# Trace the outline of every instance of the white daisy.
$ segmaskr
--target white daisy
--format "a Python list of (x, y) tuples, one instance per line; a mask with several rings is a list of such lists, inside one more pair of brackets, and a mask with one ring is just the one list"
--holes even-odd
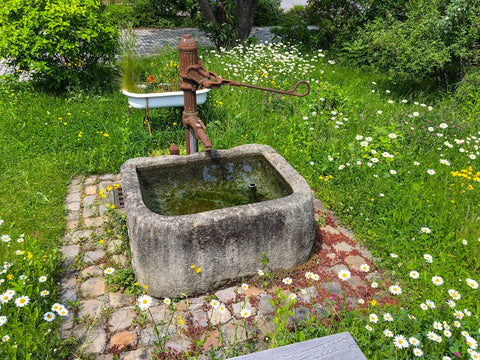
[(419, 273), (416, 271), (411, 271), (409, 274), (410, 277), (414, 279), (420, 278), (419, 277)]
[(24, 295), (19, 297), (15, 300), (15, 303), (17, 307), (22, 307), (26, 306), (29, 302), (30, 300), (28, 296)]
[(245, 318), (249, 318), (247, 317), (251, 316), (251, 311), (248, 309), (242, 309), (241, 314), (242, 317)]
[(412, 345), (417, 346), (421, 343), (420, 342), (417, 338), (413, 337), (410, 337), (409, 339), (409, 343)]
[(389, 288), (390, 293), (394, 295), (400, 295), (402, 292), (402, 290), (400, 286), (396, 285), (391, 285)]
[(397, 348), (401, 349), (404, 348), (408, 348), (409, 346), (409, 344), (406, 338), (402, 335), (396, 335), (394, 339), (394, 344)]
[(388, 329), (385, 329), (383, 332), (383, 334), (387, 337), (393, 337), (393, 333)]
[(114, 273), (115, 271), (115, 269), (111, 267), (109, 267), (104, 270), (104, 274), (107, 275), (107, 274), (110, 275)]
[(390, 322), (394, 321), (393, 320), (393, 319), (392, 315), (388, 313), (384, 313), (383, 316), (384, 320)]
[(350, 279), (351, 275), (350, 271), (346, 269), (339, 271), (338, 276), (342, 281), (348, 281), (346, 280)]
[(50, 322), (54, 320), (55, 318), (55, 314), (52, 312), (46, 312), (44, 315), (44, 320), (48, 322)]
[(414, 348), (413, 351), (414, 355), (418, 357), (424, 356), (423, 355), (423, 351), (419, 348)]
[(368, 264), (363, 264), (360, 266), (360, 270), (364, 272), (369, 272), (370, 270), (370, 268)]
[(472, 279), (468, 278), (465, 280), (469, 286), (473, 289), (478, 289), (478, 285), (479, 286), (477, 281), (476, 281)]
[[(137, 299), (137, 304), (140, 309), (140, 310), (144, 310), (148, 309), (151, 305), (153, 301), (153, 299), (148, 295), (142, 295), (141, 297)], [(166, 299), (171, 300), (167, 298), (165, 298), (164, 302), (168, 305), (170, 305), (165, 302)]]

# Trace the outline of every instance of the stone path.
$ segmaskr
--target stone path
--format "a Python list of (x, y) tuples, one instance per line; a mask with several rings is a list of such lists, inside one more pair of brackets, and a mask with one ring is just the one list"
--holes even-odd
[[(133, 31), (135, 39), (135, 49), (138, 54), (143, 55), (151, 55), (166, 47), (177, 48), (180, 41), (185, 34), (191, 34), (199, 46), (213, 46), (213, 44), (209, 38), (201, 31), (195, 28), (183, 28), (181, 29), (134, 29)], [(273, 27), (253, 27), (249, 36), (254, 37), (261, 42), (270, 42), (273, 40), (273, 36), (270, 30)], [(125, 37), (127, 33), (125, 30), (122, 34)]]
[[(142, 314), (135, 305), (137, 297), (127, 295), (122, 291), (108, 291), (110, 275), (103, 273), (107, 267), (113, 267), (117, 271), (130, 268), (130, 261), (125, 250), (125, 240), (110, 231), (105, 225), (109, 218), (108, 208), (113, 204), (113, 190), (122, 184), (118, 175), (75, 177), (69, 186), (65, 204), (67, 212), (67, 230), (61, 251), (64, 256), (61, 298), (63, 303), (67, 303), (70, 313), (62, 324), (61, 335), (63, 339), (73, 336), (80, 341), (78, 359), (94, 354), (97, 360), (113, 359), (116, 353), (120, 359), (150, 359), (157, 348), (154, 324), (165, 339), (164, 349), (169, 348), (179, 352), (195, 349), (201, 359), (229, 357), (232, 353), (222, 349), (227, 349), (235, 343), (251, 342), (251, 352), (269, 346), (263, 339), (275, 330), (273, 313), (275, 309), (270, 301), (276, 297), (273, 285), (266, 290), (252, 282), (246, 292), (238, 285), (219, 290), (212, 294), (180, 300), (169, 307), (160, 299), (155, 299), (149, 312)], [(326, 223), (318, 227), (316, 249), (309, 263), (299, 269), (298, 287), (283, 286), (283, 294), (294, 292), (297, 296), (293, 316), (288, 319), (288, 325), (300, 324), (312, 311), (325, 312), (332, 303), (345, 301), (349, 307), (357, 306), (358, 296), (367, 296), (371, 288), (366, 281), (376, 276), (376, 272), (364, 273), (359, 268), (365, 263), (372, 267), (370, 253), (356, 244), (350, 231), (340, 226), (335, 218), (316, 199), (315, 204), (316, 218)], [(305, 271), (316, 265), (321, 278), (318, 282), (305, 280)], [(347, 282), (341, 282), (336, 275), (343, 269), (349, 269), (353, 275)], [(225, 305), (225, 311), (221, 312), (211, 306), (210, 301), (214, 298)], [(240, 314), (245, 308), (253, 314), (246, 321)]]

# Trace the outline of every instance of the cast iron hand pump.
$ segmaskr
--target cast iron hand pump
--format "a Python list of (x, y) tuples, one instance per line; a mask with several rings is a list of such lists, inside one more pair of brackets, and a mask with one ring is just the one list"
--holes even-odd
[[(204, 88), (216, 89), (224, 85), (248, 87), (260, 90), (301, 97), (305, 96), (309, 93), (310, 87), (307, 81), (298, 81), (292, 90), (287, 91), (256, 86), (242, 83), (237, 81), (223, 79), (218, 75), (205, 69), (197, 54), (197, 43), (192, 39), (190, 34), (186, 34), (180, 42), (179, 47), (180, 76), (183, 80), (179, 88), (184, 91), (184, 111), (182, 117), (186, 132), (186, 140), (187, 154), (198, 151), (198, 138), (203, 142), (205, 151), (208, 156), (211, 152), (211, 142), (205, 133), (206, 127), (199, 117), (196, 104), (196, 96), (195, 91)], [(295, 93), (300, 84), (305, 84), (307, 88), (306, 93)]]

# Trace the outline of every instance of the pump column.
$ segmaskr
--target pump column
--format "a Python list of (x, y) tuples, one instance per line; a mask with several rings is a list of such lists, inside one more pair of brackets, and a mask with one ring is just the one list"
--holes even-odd
[(187, 69), (189, 66), (198, 64), (197, 45), (195, 41), (190, 34), (186, 34), (181, 40), (178, 47), (179, 51), (180, 72), (180, 76), (183, 80), (181, 87), (184, 93), (184, 109), (182, 119), (185, 127), (186, 141), (186, 146), (187, 154), (198, 152), (198, 141), (196, 137), (195, 131), (189, 124), (189, 120), (193, 117), (198, 118), (198, 115), (196, 99), (196, 84), (188, 78)]

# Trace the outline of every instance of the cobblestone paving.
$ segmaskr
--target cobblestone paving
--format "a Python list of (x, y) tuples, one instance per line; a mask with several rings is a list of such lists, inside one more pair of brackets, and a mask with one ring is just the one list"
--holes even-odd
[[(165, 47), (177, 48), (180, 41), (185, 34), (191, 34), (199, 46), (213, 46), (213, 44), (209, 38), (204, 33), (197, 29), (193, 28), (186, 28), (182, 29), (135, 29), (134, 32), (136, 39), (135, 48), (137, 53), (143, 55), (153, 54)], [(250, 33), (250, 37), (254, 37), (261, 42), (270, 42), (274, 39), (270, 31), (271, 27), (254, 27)]]
[[(136, 296), (125, 296), (122, 291), (110, 292), (106, 289), (106, 276), (104, 271), (108, 264), (114, 263), (117, 270), (130, 267), (129, 260), (119, 249), (121, 240), (117, 239), (103, 243), (99, 238), (106, 238), (104, 223), (107, 218), (106, 203), (113, 204), (113, 194), (108, 192), (110, 188), (122, 184), (119, 175), (103, 175), (84, 178), (79, 176), (72, 180), (65, 202), (67, 213), (67, 230), (62, 248), (64, 273), (61, 283), (61, 299), (63, 303), (78, 303), (75, 307), (69, 307), (70, 313), (63, 323), (61, 333), (63, 339), (73, 336), (80, 340), (82, 355), (89, 354), (100, 360), (115, 359), (111, 351), (117, 347), (123, 349), (118, 359), (150, 359), (155, 350), (156, 337), (153, 323), (149, 315), (145, 320), (135, 306)], [(218, 301), (227, 304), (224, 314), (212, 308), (204, 295), (175, 303), (175, 314), (159, 299), (155, 299), (150, 309), (151, 315), (161, 334), (168, 336), (165, 346), (180, 351), (186, 351), (193, 343), (187, 332), (187, 324), (203, 330), (199, 339), (207, 339), (201, 346), (203, 352), (220, 345), (231, 345), (236, 341), (241, 343), (249, 339), (255, 340), (254, 350), (263, 349), (266, 345), (263, 339), (274, 330), (272, 298), (272, 292), (250, 286), (245, 292), (238, 285), (214, 292)], [(316, 302), (320, 297), (328, 299), (329, 295), (345, 296), (343, 285), (338, 279), (337, 274), (341, 269), (359, 270), (361, 264), (370, 263), (371, 253), (355, 244), (351, 231), (331, 223), (320, 228), (322, 235), (333, 234), (342, 240), (321, 245), (326, 261), (331, 266), (325, 270), (331, 273), (329, 281), (319, 287), (310, 286), (298, 291), (297, 306), (289, 320), (289, 324), (298, 324), (309, 315), (312, 307), (322, 312), (322, 304)], [(358, 272), (348, 281), (353, 290), (365, 288), (365, 276), (359, 276)], [(254, 317), (246, 328), (240, 314), (243, 309), (249, 309)], [(316, 218), (326, 211), (319, 201), (315, 199)], [(356, 304), (357, 298), (347, 298), (346, 302)], [(208, 323), (215, 325), (206, 331)], [(201, 355), (199, 359), (208, 359), (207, 355)], [(99, 194), (109, 194), (103, 199)], [(376, 275), (372, 272), (366, 278)], [(324, 289), (320, 295), (317, 289)]]

